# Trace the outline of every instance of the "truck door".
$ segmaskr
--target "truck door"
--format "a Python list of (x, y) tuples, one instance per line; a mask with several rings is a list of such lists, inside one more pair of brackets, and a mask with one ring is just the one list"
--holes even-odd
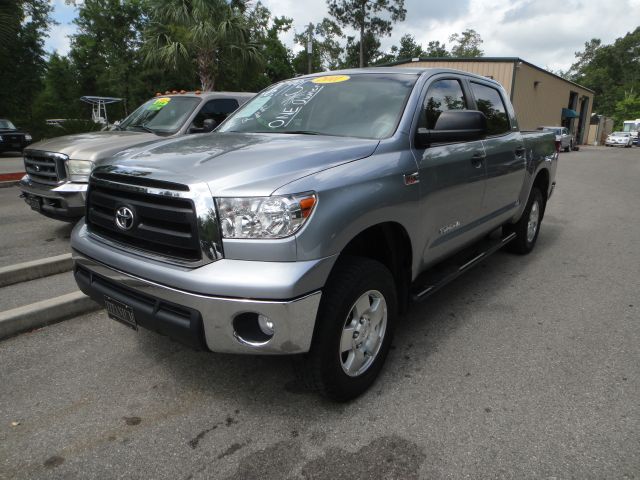
[[(414, 145), (414, 152), (419, 169), (420, 187), (420, 214), (426, 238), (424, 253), (424, 261), (429, 262), (462, 245), (476, 235), (478, 219), (481, 213), (486, 177), (483, 145), (481, 140), (442, 144), (433, 143), (426, 148), (420, 148)], [(437, 77), (427, 87), (421, 106), (417, 128), (433, 129), (440, 114), (445, 110), (469, 109), (470, 99), (465, 83), (458, 78)]]
[(487, 180), (483, 206), (483, 215), (488, 223), (495, 223), (506, 217), (516, 209), (524, 180), (526, 163), (526, 152), (522, 136), (504, 99), (503, 94), (496, 86), (482, 83), (474, 80), (469, 82), (476, 104), (476, 108), (486, 115), (488, 128), (487, 137), (483, 140), (486, 157)]

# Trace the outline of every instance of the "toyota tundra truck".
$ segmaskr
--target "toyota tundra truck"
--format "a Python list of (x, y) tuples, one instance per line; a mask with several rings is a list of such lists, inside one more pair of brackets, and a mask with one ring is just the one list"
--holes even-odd
[(50, 218), (74, 223), (84, 215), (86, 193), (89, 175), (92, 169), (106, 159), (123, 150), (189, 134), (210, 132), (229, 114), (252, 97), (255, 93), (217, 92), (180, 92), (160, 94), (146, 102), (120, 123), (114, 126), (111, 130), (63, 136), (41, 141), (24, 150), (24, 162), (26, 174), (20, 181), (21, 196), (32, 209)]
[(555, 184), (557, 157), (553, 132), (520, 132), (509, 98), (498, 82), (452, 69), (371, 68), (303, 76), (271, 85), (232, 115), (212, 134), (167, 141), (124, 154), (94, 169), (89, 182), (86, 216), (72, 232), (74, 275), (81, 290), (106, 307), (109, 316), (134, 329), (144, 327), (199, 349), (225, 353), (290, 355), (302, 384), (337, 401), (346, 401), (364, 392), (379, 374), (387, 356), (399, 316), (414, 302), (425, 298), (500, 248), (524, 255), (534, 249), (548, 200)]

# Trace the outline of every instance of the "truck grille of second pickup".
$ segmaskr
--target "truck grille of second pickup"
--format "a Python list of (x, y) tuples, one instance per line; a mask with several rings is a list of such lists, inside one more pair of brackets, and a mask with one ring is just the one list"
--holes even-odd
[(24, 154), (25, 171), (34, 182), (51, 185), (55, 185), (64, 179), (64, 160), (58, 156), (47, 152), (33, 151), (29, 151)]
[[(169, 195), (169, 189), (164, 190), (164, 194), (149, 193), (143, 186), (133, 190), (130, 185), (107, 182), (96, 182), (92, 180), (88, 189), (86, 222), (90, 231), (108, 240), (114, 241), (119, 245), (161, 256), (188, 262), (196, 262), (203, 257), (198, 236), (198, 222), (193, 200)], [(118, 226), (116, 220), (117, 213), (121, 207), (126, 207), (132, 214), (131, 226), (128, 230)], [(175, 187), (175, 183), (166, 185)]]

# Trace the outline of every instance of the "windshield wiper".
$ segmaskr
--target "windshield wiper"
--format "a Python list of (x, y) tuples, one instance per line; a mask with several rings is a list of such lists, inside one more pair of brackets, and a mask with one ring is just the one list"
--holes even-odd
[(322, 133), (314, 131), (306, 130), (294, 130), (292, 131), (285, 131), (277, 132), (275, 133), (290, 134), (295, 134), (314, 135), (323, 135)]
[(155, 130), (152, 129), (144, 124), (133, 124), (135, 125), (131, 125), (128, 127), (135, 128), (140, 128), (150, 133), (157, 134)]

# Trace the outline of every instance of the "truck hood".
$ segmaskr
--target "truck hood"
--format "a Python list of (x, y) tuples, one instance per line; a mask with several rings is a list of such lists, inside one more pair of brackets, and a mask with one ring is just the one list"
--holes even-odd
[(161, 140), (164, 138), (151, 133), (130, 131), (99, 131), (58, 137), (38, 142), (29, 146), (28, 150), (38, 150), (66, 154), (70, 159), (98, 161), (109, 157), (125, 149)]
[(112, 159), (108, 170), (185, 184), (206, 182), (214, 196), (267, 196), (280, 187), (294, 180), (343, 163), (369, 157), (379, 144), (378, 140), (330, 136), (293, 134), (229, 133), (225, 132), (199, 135), (160, 142)]

